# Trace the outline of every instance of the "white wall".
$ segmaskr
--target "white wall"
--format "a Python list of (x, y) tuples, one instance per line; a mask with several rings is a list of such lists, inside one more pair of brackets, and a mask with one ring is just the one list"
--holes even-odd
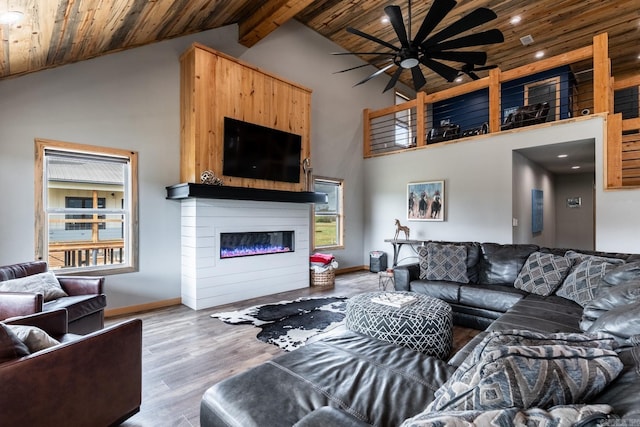
[(309, 87), (313, 90), (312, 105), (312, 149), (314, 173), (346, 179), (346, 248), (335, 253), (342, 267), (362, 264), (363, 242), (363, 208), (362, 111), (365, 107), (380, 108), (393, 102), (393, 93), (381, 94), (387, 79), (375, 79), (355, 89), (351, 85), (375, 70), (369, 67), (338, 75), (331, 72), (362, 64), (357, 58), (329, 56), (339, 47), (296, 22), (288, 22), (250, 50), (237, 43), (237, 26), (232, 26), (167, 41), (0, 82), (0, 177), (3, 187), (3, 202), (0, 206), (0, 261), (1, 265), (34, 260), (34, 137), (135, 150), (139, 152), (140, 226), (140, 271), (135, 273), (108, 276), (106, 282), (108, 308), (114, 308), (180, 297), (180, 202), (165, 200), (165, 187), (179, 182), (179, 57), (191, 43), (197, 41)]
[[(377, 157), (365, 161), (365, 232), (365, 251), (376, 249), (383, 250), (391, 256), (391, 246), (383, 241), (394, 236), (393, 218), (406, 218), (406, 184), (413, 181), (445, 180), (446, 217), (444, 222), (403, 222), (411, 227), (411, 238), (422, 239), (508, 243), (513, 241), (512, 224), (512, 150), (538, 145), (544, 145), (591, 138), (595, 139), (596, 161), (596, 250), (640, 253), (640, 221), (636, 218), (640, 207), (640, 190), (603, 191), (603, 139), (605, 119), (599, 115), (555, 124), (536, 129), (529, 129), (487, 136), (468, 141), (434, 145), (423, 149), (409, 150), (399, 154)], [(403, 249), (400, 258), (412, 255), (410, 251)]]
[[(517, 225), (513, 225), (513, 243), (529, 243), (541, 246), (554, 247), (556, 238), (556, 227), (555, 216), (556, 204), (554, 178), (552, 174), (537, 164), (526, 158), (521, 154), (513, 151), (513, 202), (512, 213), (513, 219), (517, 221)], [(532, 232), (532, 189), (543, 190), (543, 230), (537, 234)]]
[[(589, 250), (594, 248), (594, 196), (594, 179), (593, 174), (569, 174), (556, 176), (555, 182), (556, 204), (556, 220), (557, 230), (555, 246)], [(580, 197), (582, 203), (579, 208), (569, 208), (566, 200), (571, 197)]]

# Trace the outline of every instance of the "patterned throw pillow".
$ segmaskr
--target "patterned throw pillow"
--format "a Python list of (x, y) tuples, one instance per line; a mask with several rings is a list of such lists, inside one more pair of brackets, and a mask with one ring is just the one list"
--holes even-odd
[(528, 292), (543, 296), (547, 296), (552, 294), (562, 282), (573, 263), (568, 257), (538, 252), (534, 252), (529, 256), (514, 283), (514, 287)]
[(501, 346), (484, 353), (479, 362), (458, 381), (445, 384), (450, 389), (429, 405), (430, 411), (459, 411), (504, 409), (512, 407), (527, 409), (532, 407), (549, 408), (558, 405), (572, 404), (587, 401), (602, 391), (622, 371), (623, 365), (614, 351), (605, 349), (559, 345), (521, 346)]
[(442, 244), (430, 242), (426, 246), (427, 257), (426, 258), (426, 267), (425, 278), (428, 280), (440, 280), (451, 281), (461, 283), (468, 283), (466, 260), (467, 258), (467, 250), (465, 246)]
[(574, 267), (564, 281), (560, 288), (557, 290), (556, 295), (560, 296), (573, 301), (579, 304), (583, 307), (587, 305), (590, 301), (594, 299), (597, 288), (600, 286), (601, 280), (606, 273), (624, 262), (623, 260), (615, 260), (605, 261), (600, 257), (588, 257)]
[(43, 294), (44, 300), (45, 302), (68, 296), (61, 286), (55, 275), (50, 272), (42, 272), (44, 273), (35, 274), (20, 278), (12, 279), (0, 282), (0, 291), (7, 292), (30, 292)]
[(553, 427), (573, 425), (588, 418), (594, 421), (607, 419), (607, 415), (614, 411), (611, 406), (603, 404), (586, 405), (580, 404), (576, 405), (560, 405), (548, 410), (537, 408), (524, 409), (512, 408), (488, 411), (461, 411), (423, 412), (404, 421), (401, 427), (423, 427), (462, 426), (466, 427), (481, 426), (522, 426)]

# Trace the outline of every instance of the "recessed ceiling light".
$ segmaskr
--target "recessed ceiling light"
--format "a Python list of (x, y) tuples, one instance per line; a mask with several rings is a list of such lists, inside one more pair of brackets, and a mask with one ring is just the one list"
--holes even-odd
[(573, 166), (570, 168), (575, 170), (576, 169), (580, 169), (580, 166)]
[(535, 53), (535, 58), (539, 59), (543, 57), (544, 57), (545, 54), (544, 51), (539, 51)]
[(566, 154), (560, 154), (556, 157), (561, 158), (565, 158), (569, 156)]
[(463, 81), (463, 78), (461, 77), (457, 77), (455, 80), (455, 82), (459, 83)]
[(521, 17), (519, 16), (515, 16), (510, 19), (510, 23), (516, 25), (514, 24), (518, 24), (521, 20)]
[(384, 24), (386, 24), (390, 22), (389, 18), (386, 16), (385, 16), (381, 18), (381, 22)]
[(23, 19), (24, 15), (22, 12), (18, 11), (9, 11), (1, 13), (0, 14), (0, 24), (13, 24)]

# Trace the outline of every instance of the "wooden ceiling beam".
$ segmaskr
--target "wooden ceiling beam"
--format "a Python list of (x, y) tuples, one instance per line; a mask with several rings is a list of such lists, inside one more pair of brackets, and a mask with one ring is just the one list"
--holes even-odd
[(260, 7), (256, 13), (239, 22), (239, 43), (249, 48), (253, 46), (269, 34), (295, 16), (309, 5), (315, 0), (268, 0), (264, 5)]

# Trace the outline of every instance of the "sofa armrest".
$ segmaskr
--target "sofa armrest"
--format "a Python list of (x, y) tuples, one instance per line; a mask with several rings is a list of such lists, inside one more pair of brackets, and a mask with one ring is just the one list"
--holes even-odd
[(394, 267), (394, 286), (396, 291), (410, 291), (410, 281), (419, 279), (420, 272), (420, 268), (418, 263), (410, 264), (398, 266)]
[(304, 417), (293, 426), (296, 427), (323, 427), (330, 426), (353, 427), (370, 427), (370, 424), (362, 421), (341, 410), (328, 406), (324, 406), (313, 411)]
[(43, 295), (38, 293), (18, 292), (0, 292), (0, 320), (12, 317), (26, 315), (41, 312), (43, 309)]
[(68, 333), (68, 320), (67, 311), (64, 309), (60, 309), (56, 310), (48, 311), (7, 319), (4, 323), (8, 324), (33, 326), (37, 327), (45, 331), (49, 335), (55, 338)]
[(63, 288), (68, 295), (78, 295), (101, 294), (103, 293), (104, 283), (104, 277), (100, 276), (57, 276), (57, 278)]
[(11, 391), (0, 395), (0, 411), (3, 425), (26, 425), (35, 427), (58, 425), (81, 426), (98, 425), (102, 426), (117, 425), (138, 411), (141, 403), (141, 364), (142, 322), (138, 318), (100, 330), (71, 342), (64, 343), (21, 358), (0, 364), (0, 384), (11, 384)]

